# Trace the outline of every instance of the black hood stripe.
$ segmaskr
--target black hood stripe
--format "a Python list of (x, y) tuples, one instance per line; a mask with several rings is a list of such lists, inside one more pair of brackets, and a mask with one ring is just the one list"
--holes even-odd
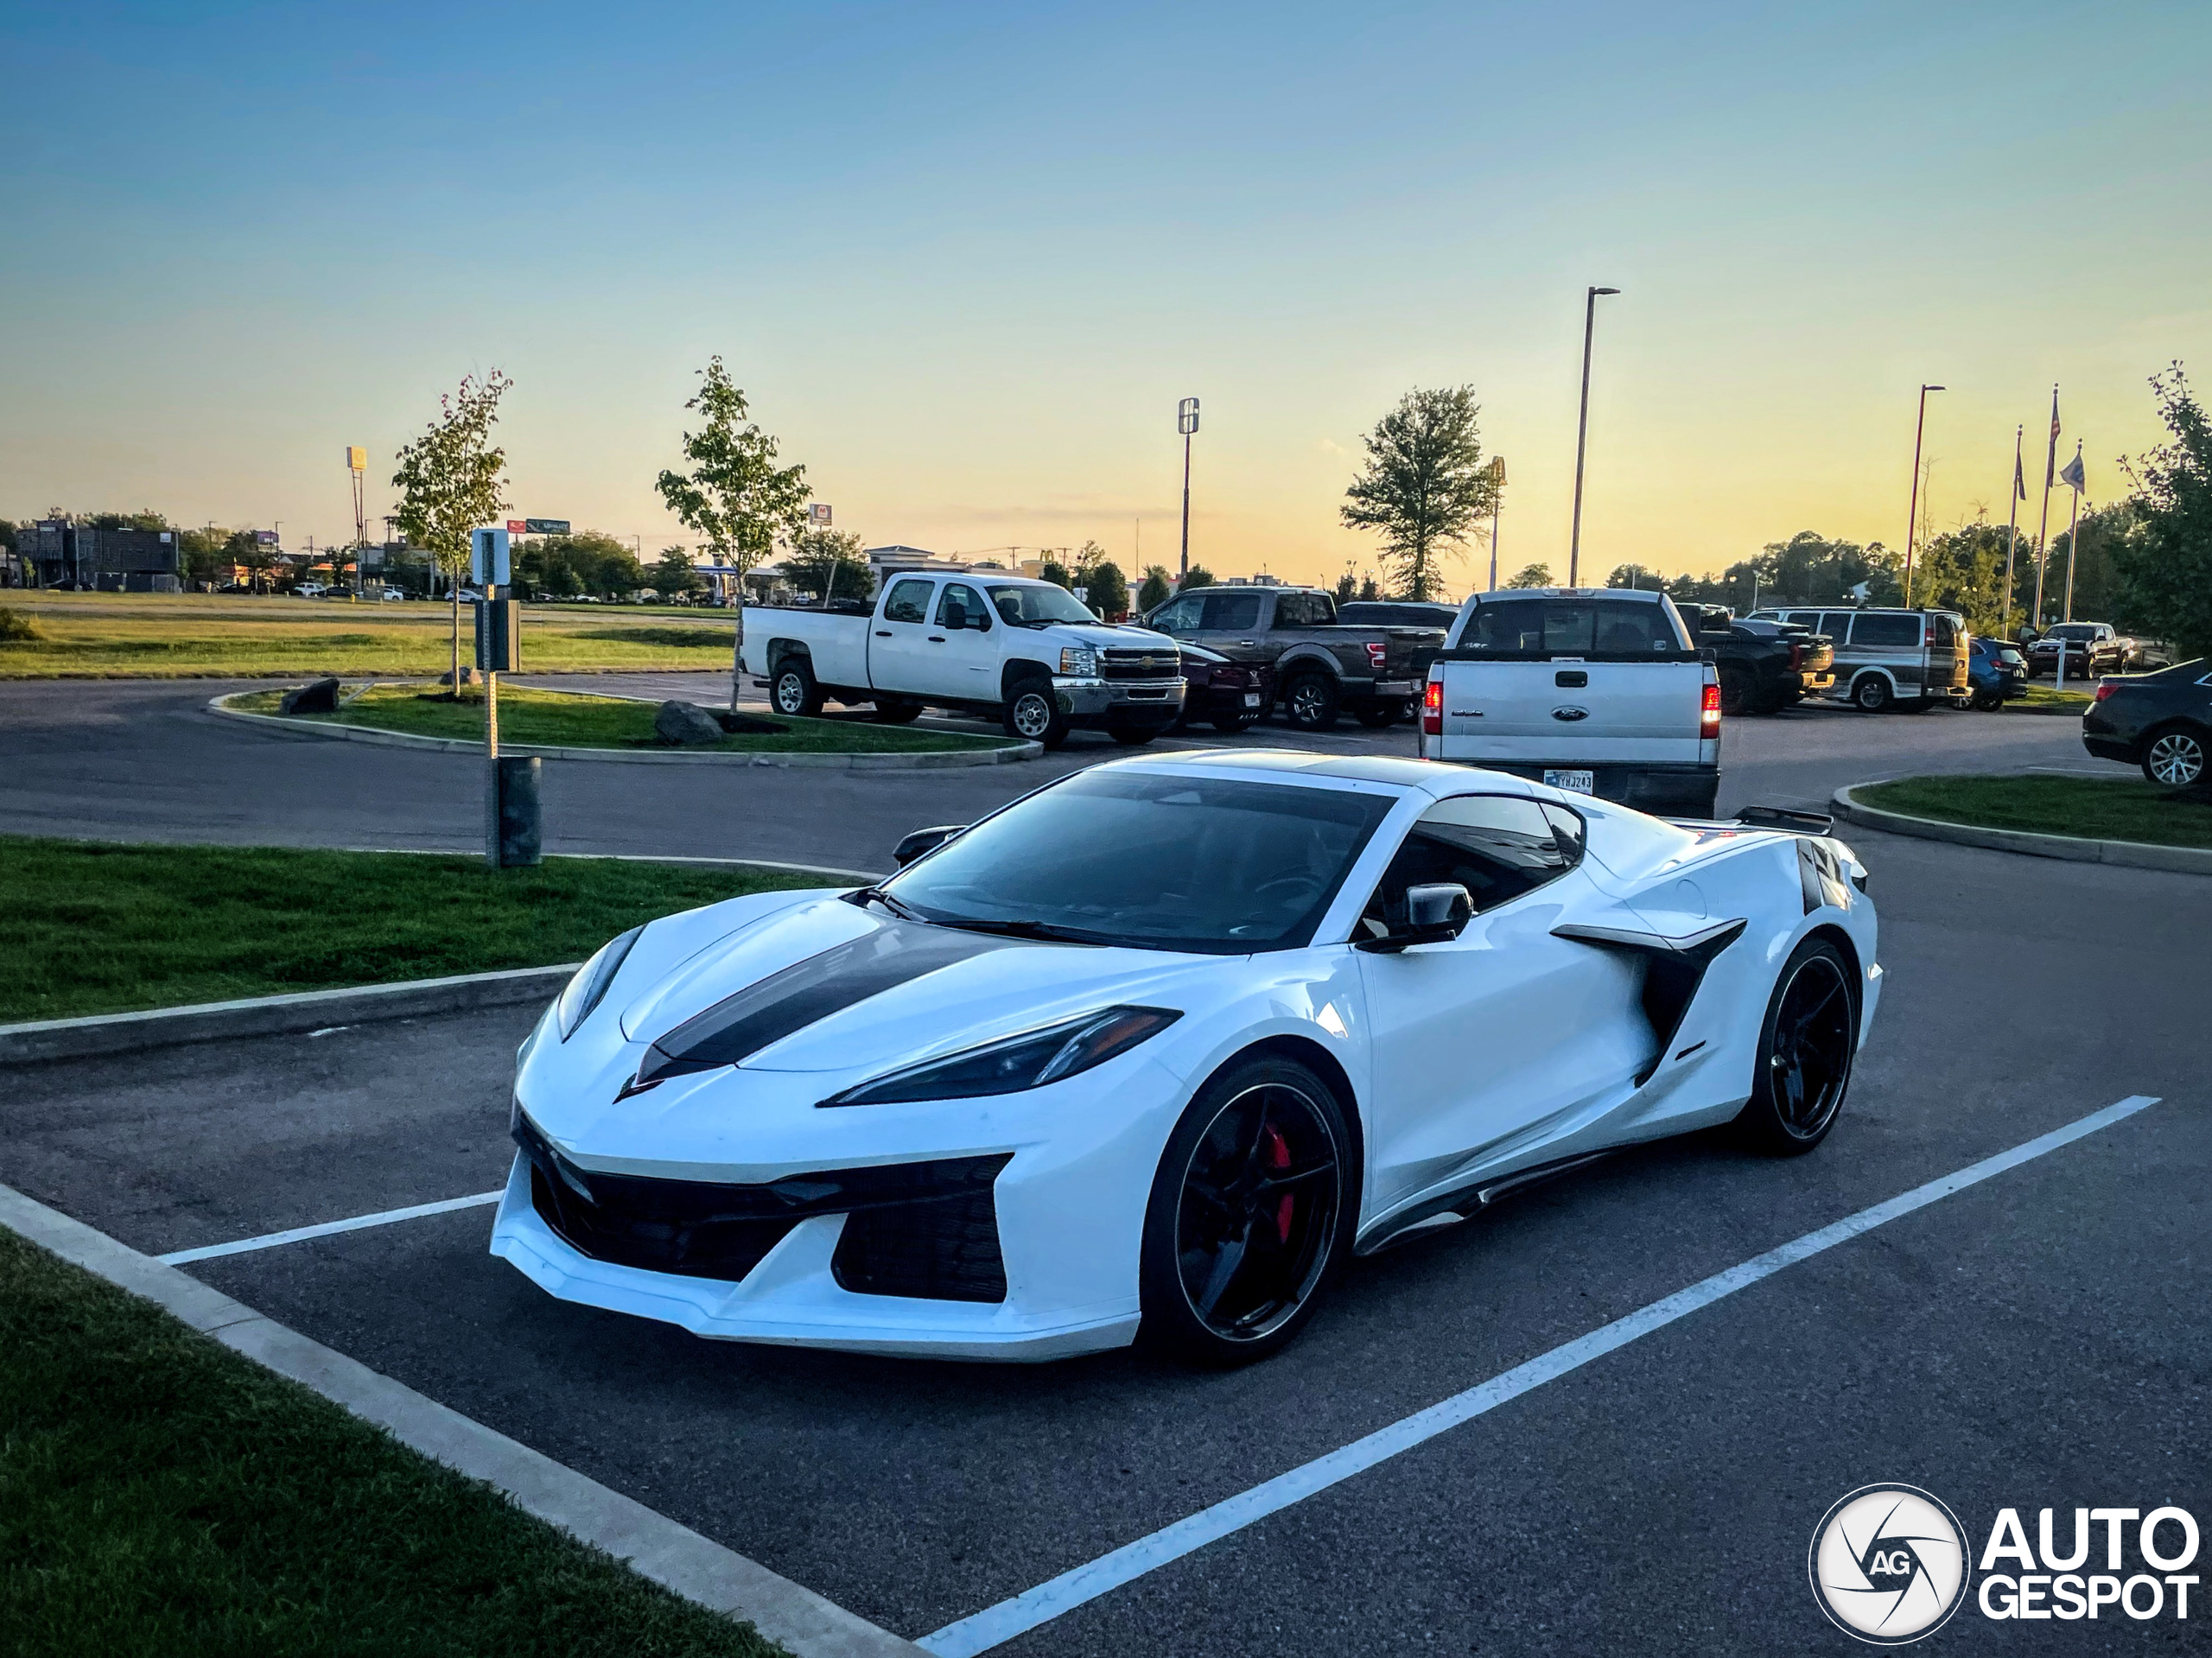
[(868, 934), (830, 948), (770, 975), (693, 1016), (651, 1044), (630, 1087), (646, 1087), (667, 1077), (734, 1065), (783, 1038), (867, 999), (948, 966), (1001, 949), (1027, 946), (1032, 941), (963, 931), (898, 919), (886, 919)]

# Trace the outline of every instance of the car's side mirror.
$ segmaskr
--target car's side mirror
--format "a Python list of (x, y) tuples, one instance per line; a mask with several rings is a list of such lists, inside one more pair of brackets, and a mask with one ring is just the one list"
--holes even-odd
[(912, 831), (900, 840), (894, 848), (893, 859), (896, 865), (902, 869), (944, 842), (963, 832), (967, 825), (940, 825)]
[(964, 630), (968, 626), (967, 612), (964, 607), (957, 604), (948, 604), (943, 608), (939, 625), (953, 631)]
[(1416, 943), (1446, 942), (1457, 937), (1469, 924), (1473, 913), (1471, 899), (1465, 887), (1455, 882), (1411, 886), (1405, 893), (1403, 920), (1395, 922), (1384, 937), (1355, 941), (1355, 948), (1374, 952), (1394, 953)]

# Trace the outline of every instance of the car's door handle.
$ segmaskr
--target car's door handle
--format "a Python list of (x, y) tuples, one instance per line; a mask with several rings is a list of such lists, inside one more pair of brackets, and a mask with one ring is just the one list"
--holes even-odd
[(889, 638), (893, 636), (889, 630), (876, 630), (875, 637)]
[(945, 636), (938, 635), (929, 636), (929, 642), (940, 643), (946, 642)]
[(1256, 640), (1248, 639), (1237, 641), (1241, 647), (1255, 647)]

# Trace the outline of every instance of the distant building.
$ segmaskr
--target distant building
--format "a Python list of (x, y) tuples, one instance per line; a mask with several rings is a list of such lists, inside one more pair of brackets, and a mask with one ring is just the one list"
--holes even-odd
[(19, 552), (34, 581), (45, 587), (73, 586), (108, 591), (176, 592), (182, 590), (176, 531), (169, 530), (106, 530), (79, 525), (65, 518), (35, 521), (19, 530)]

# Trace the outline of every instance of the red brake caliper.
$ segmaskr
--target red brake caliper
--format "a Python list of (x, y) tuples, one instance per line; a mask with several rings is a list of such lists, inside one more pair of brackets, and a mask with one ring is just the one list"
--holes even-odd
[[(1278, 1170), (1287, 1168), (1291, 1163), (1290, 1151), (1281, 1131), (1270, 1123), (1266, 1129), (1265, 1160), (1268, 1168)], [(1276, 1222), (1280, 1242), (1287, 1245), (1290, 1237), (1294, 1201), (1293, 1193), (1284, 1192), (1278, 1206)]]

